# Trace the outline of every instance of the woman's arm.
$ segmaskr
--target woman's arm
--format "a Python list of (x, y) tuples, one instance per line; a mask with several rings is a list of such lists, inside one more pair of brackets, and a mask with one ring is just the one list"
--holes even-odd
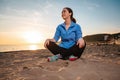
[(56, 29), (56, 31), (54, 36), (55, 37), (51, 39), (47, 39), (44, 44), (44, 47), (47, 48), (47, 44), (48, 46), (50, 41), (53, 42), (57, 42), (58, 41), (60, 37), (60, 34), (59, 25)]
[(46, 49), (48, 44), (49, 45), (50, 40), (52, 42), (56, 42), (55, 39), (47, 39), (44, 44), (44, 46)]
[(80, 49), (81, 48), (85, 46), (85, 42), (83, 38), (80, 38), (77, 42), (77, 46), (78, 44)]
[(77, 25), (76, 34), (77, 45), (79, 45), (79, 49), (80, 48), (84, 47), (85, 43), (83, 38), (82, 37), (82, 31), (80, 25)]

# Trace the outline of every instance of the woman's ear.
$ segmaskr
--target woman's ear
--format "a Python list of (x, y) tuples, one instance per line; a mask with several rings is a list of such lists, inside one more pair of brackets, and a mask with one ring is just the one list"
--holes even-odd
[(72, 14), (73, 13), (69, 13), (70, 17)]

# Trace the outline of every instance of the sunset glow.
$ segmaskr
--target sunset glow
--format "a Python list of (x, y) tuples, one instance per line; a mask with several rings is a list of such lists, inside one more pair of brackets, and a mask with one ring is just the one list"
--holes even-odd
[(27, 43), (34, 44), (40, 43), (44, 40), (43, 39), (42, 35), (38, 32), (34, 32), (30, 31), (32, 32), (28, 31), (30, 32), (24, 32), (23, 35), (24, 38)]
[(29, 48), (30, 50), (34, 50), (38, 49), (38, 46), (36, 45), (30, 45)]
[(78, 23), (81, 27), (83, 35), (83, 37), (87, 35), (97, 34), (104, 33), (112, 34), (115, 33), (120, 32), (120, 15), (119, 17), (120, 11), (119, 9), (120, 5), (120, 0), (76, 0), (78, 1), (70, 0), (54, 0), (56, 1), (48, 0), (0, 0), (0, 45), (11, 45), (28, 44), (32, 45), (35, 44), (44, 44), (45, 40), (54, 37), (54, 34), (57, 26), (65, 21), (63, 19), (61, 16), (61, 12), (64, 7), (70, 7), (73, 11), (74, 15), (73, 16), (77, 21), (77, 25)]

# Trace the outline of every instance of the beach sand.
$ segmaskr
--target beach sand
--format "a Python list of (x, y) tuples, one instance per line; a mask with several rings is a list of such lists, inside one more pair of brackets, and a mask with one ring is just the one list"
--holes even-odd
[(52, 62), (47, 62), (47, 57), (52, 56), (51, 52), (45, 49), (37, 50), (30, 50), (20, 51), (2, 52), (0, 54), (0, 80), (120, 80), (120, 45), (98, 45), (100, 46), (94, 45), (87, 45), (87, 46), (81, 58), (75, 61), (63, 60), (59, 59), (58, 61)]

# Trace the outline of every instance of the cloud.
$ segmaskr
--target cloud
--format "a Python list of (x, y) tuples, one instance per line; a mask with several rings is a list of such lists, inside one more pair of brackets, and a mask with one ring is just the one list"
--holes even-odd
[(3, 31), (7, 30), (11, 30), (17, 28), (18, 29), (22, 28), (20, 29), (24, 29), (26, 26), (27, 28), (30, 27), (28, 28), (32, 27), (30, 28), (38, 26), (44, 26), (42, 27), (46, 26), (43, 22), (44, 17), (42, 15), (40, 11), (32, 10), (31, 11), (27, 10), (23, 10), (7, 7), (6, 9), (6, 13), (2, 14), (1, 12), (0, 15), (0, 24), (2, 28), (1, 31), (3, 30)]
[(49, 11), (55, 7), (48, 1), (47, 0), (44, 7), (43, 5), (43, 10), (45, 14), (49, 14)]
[(84, 3), (87, 9), (90, 10), (94, 10), (100, 7), (100, 5), (99, 4), (94, 2), (90, 2), (86, 0), (84, 0)]
[(54, 6), (48, 1), (46, 1), (46, 4), (44, 8), (48, 9)]
[[(40, 4), (42, 3), (37, 4), (35, 8), (34, 9), (32, 4), (31, 8), (33, 9), (29, 9), (22, 7), (24, 8), (20, 8), (11, 6), (6, 6), (4, 7), (4, 11), (2, 12), (0, 12), (0, 32), (7, 32), (11, 33), (12, 32), (17, 32), (15, 33), (19, 32), (32, 31), (39, 31), (43, 34), (45, 35), (43, 36), (49, 37), (53, 35), (55, 30), (55, 28), (57, 24), (55, 26), (55, 23), (57, 23), (58, 20), (59, 22), (58, 16), (61, 16), (56, 13), (58, 12), (59, 14), (58, 8), (55, 7), (57, 6), (52, 4), (48, 1), (47, 0), (44, 4), (43, 3), (41, 7)], [(56, 22), (56, 18), (57, 20)], [(48, 32), (45, 32), (46, 31)]]

